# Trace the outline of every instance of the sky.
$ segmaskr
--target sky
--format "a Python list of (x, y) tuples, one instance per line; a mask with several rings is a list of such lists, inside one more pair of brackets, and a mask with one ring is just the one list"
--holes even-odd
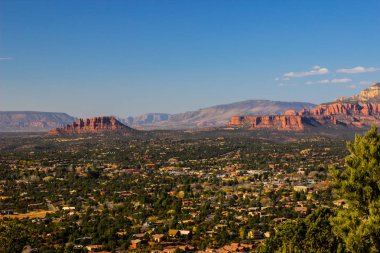
[(322, 0), (317, 1), (265, 0), (182, 0), (176, 1), (154, 0), (64, 0), (0, 0), (0, 110), (25, 110), (65, 112), (76, 117), (88, 117), (100, 115), (115, 115), (122, 117), (150, 112), (177, 113), (215, 105), (251, 99), (264, 99), (284, 101), (300, 101), (316, 103), (328, 102), (338, 97), (352, 95), (380, 80), (380, 1)]

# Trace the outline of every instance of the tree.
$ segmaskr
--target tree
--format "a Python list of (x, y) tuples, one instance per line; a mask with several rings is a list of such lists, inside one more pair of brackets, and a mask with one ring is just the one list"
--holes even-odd
[(319, 208), (314, 212), (308, 216), (307, 216), (305, 220), (299, 219), (292, 221), (287, 221), (276, 227), (274, 236), (268, 239), (263, 247), (258, 252), (281, 252), (285, 253), (289, 252), (313, 252), (317, 253), (328, 252), (342, 252), (339, 238), (335, 236), (331, 231), (331, 225), (329, 220), (333, 213), (332, 211), (326, 208)]
[(28, 227), (17, 220), (4, 220), (0, 222), (0, 253), (8, 253), (17, 252), (17, 253), (22, 251), (23, 247), (30, 244), (31, 245), (35, 244), (35, 243), (32, 237), (33, 233)]
[(377, 132), (377, 127), (373, 126), (368, 133), (362, 136), (356, 135), (354, 142), (348, 142), (348, 148), (350, 153), (345, 160), (345, 169), (339, 170), (335, 168), (331, 168), (331, 173), (334, 180), (334, 187), (337, 191), (338, 195), (346, 201), (348, 205), (347, 209), (339, 210), (337, 216), (331, 219), (334, 233), (342, 237), (349, 252), (380, 252), (380, 136)]
[(240, 227), (242, 228), (239, 228), (239, 237), (242, 241), (243, 240), (246, 238), (246, 231), (244, 227)]

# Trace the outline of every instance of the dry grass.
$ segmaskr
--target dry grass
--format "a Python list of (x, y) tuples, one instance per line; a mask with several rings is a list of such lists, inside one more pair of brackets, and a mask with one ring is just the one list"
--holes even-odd
[(38, 211), (26, 213), (21, 214), (5, 215), (0, 215), (0, 219), (8, 218), (15, 219), (23, 219), (28, 218), (32, 219), (37, 218), (45, 218), (48, 213), (53, 213), (52, 211), (48, 211), (42, 210), (44, 211)]

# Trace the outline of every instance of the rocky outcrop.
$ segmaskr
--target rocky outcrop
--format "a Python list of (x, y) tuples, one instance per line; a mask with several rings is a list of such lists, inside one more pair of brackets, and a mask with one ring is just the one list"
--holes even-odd
[(285, 130), (303, 130), (307, 127), (317, 127), (323, 125), (345, 125), (345, 123), (340, 121), (334, 116), (324, 116), (318, 117), (304, 116), (298, 115), (279, 115), (257, 116), (238, 116), (232, 117), (228, 125), (232, 127), (247, 127), (253, 129), (262, 129)]
[(343, 97), (336, 99), (336, 102), (380, 102), (380, 83), (375, 83), (375, 84), (362, 91), (358, 94), (350, 97)]
[(48, 133), (52, 135), (67, 134), (71, 134), (92, 133), (107, 132), (120, 131), (128, 131), (133, 129), (126, 126), (120, 122), (113, 116), (109, 117), (105, 116), (106, 117), (96, 117), (88, 119), (79, 119), (78, 122), (74, 122), (62, 128), (56, 128)]
[(331, 103), (322, 104), (312, 109), (303, 109), (297, 112), (294, 110), (287, 110), (284, 115), (249, 116), (235, 116), (231, 118), (228, 124), (229, 126), (238, 127), (248, 126), (252, 129), (258, 129), (263, 128), (281, 130), (302, 130), (308, 127), (325, 126), (347, 126), (360, 127), (369, 126), (373, 124), (380, 125), (380, 83), (377, 83), (357, 95), (347, 98), (341, 98)]
[(311, 115), (335, 115), (358, 116), (362, 116), (380, 115), (380, 103), (370, 102), (358, 102), (346, 103), (348, 102), (342, 103), (335, 102), (333, 103), (320, 105), (309, 111)]
[(297, 115), (280, 115), (278, 116), (259, 116), (255, 117), (252, 121), (252, 127), (255, 128), (271, 128), (281, 130), (301, 130), (305, 127), (302, 121), (302, 117)]

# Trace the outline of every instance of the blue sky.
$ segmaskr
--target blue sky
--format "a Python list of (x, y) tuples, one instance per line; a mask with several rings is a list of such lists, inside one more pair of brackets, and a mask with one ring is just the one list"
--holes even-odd
[(130, 0), (126, 1), (68, 0), (63, 1), (53, 0), (0, 0), (0, 110), (30, 110), (66, 112), (75, 116), (116, 115), (121, 117), (149, 112), (161, 112), (176, 113), (214, 105), (250, 99), (265, 99), (287, 101), (304, 101), (318, 103), (329, 101), (341, 96), (349, 96), (369, 86), (371, 82), (380, 81), (380, 1), (301, 1), (271, 0), (243, 1), (198, 1), (194, 0), (168, 1)]

